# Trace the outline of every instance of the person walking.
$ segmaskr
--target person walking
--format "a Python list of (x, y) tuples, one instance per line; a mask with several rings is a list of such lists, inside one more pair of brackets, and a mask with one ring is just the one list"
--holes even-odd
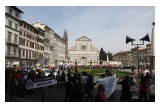
[(131, 102), (132, 94), (130, 88), (131, 90), (131, 83), (130, 78), (127, 74), (124, 78), (125, 79), (121, 79), (116, 83), (121, 84), (122, 84), (122, 91), (121, 89), (122, 95), (121, 93), (120, 100), (121, 102), (125, 102), (126, 101)]
[(149, 92), (150, 82), (150, 78), (148, 74), (150, 73), (146, 73), (146, 76), (142, 77), (140, 82), (139, 93), (139, 97), (138, 101), (142, 101), (141, 100), (144, 96), (144, 101), (147, 102), (150, 100), (149, 95), (150, 90)]
[(92, 103), (94, 101), (93, 97), (93, 93), (94, 87), (97, 83), (96, 81), (94, 84), (94, 80), (92, 75), (90, 74), (89, 73), (88, 77), (85, 87), (86, 97), (85, 101), (89, 101), (89, 98)]
[(71, 97), (73, 93), (73, 83), (71, 79), (71, 76), (70, 78), (69, 76), (68, 81), (66, 81), (65, 86), (65, 101), (66, 103), (69, 98), (69, 101), (72, 101), (72, 97)]

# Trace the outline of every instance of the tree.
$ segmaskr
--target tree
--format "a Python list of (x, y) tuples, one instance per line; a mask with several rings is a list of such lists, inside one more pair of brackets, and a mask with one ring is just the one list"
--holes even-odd
[(112, 61), (113, 59), (112, 53), (110, 53), (109, 50), (107, 54), (108, 54), (109, 61)]
[(105, 51), (104, 52), (103, 48), (101, 48), (99, 56), (99, 60), (102, 60), (103, 61), (107, 59), (107, 55)]
[(103, 58), (103, 48), (101, 48), (99, 56), (99, 60), (102, 60)]

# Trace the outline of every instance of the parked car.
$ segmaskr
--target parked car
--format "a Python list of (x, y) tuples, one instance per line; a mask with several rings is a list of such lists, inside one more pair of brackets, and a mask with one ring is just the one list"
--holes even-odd
[(56, 70), (51, 70), (53, 75), (55, 76), (53, 77), (57, 77), (58, 73), (58, 69)]
[(44, 76), (48, 76), (49, 75), (51, 71), (48, 69), (42, 69), (44, 74), (46, 75)]

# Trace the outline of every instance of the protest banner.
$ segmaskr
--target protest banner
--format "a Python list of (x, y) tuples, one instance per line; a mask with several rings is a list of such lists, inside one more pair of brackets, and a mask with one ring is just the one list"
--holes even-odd
[(44, 87), (51, 85), (53, 85), (57, 83), (57, 80), (52, 77), (45, 77), (43, 78), (37, 78), (33, 80), (30, 79), (25, 82), (25, 87), (28, 91), (28, 89), (32, 89)]
[(107, 96), (107, 98), (109, 98), (115, 90), (117, 83), (116, 74), (114, 74), (114, 75), (109, 77), (103, 78), (97, 80), (99, 85), (103, 85), (105, 89), (105, 92)]

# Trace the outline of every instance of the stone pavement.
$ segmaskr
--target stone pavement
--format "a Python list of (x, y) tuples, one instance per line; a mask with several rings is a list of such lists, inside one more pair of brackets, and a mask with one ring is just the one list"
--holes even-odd
[[(20, 96), (16, 96), (18, 95), (14, 94), (13, 99), (10, 99), (10, 96), (8, 92), (6, 92), (5, 97), (6, 97), (5, 101), (8, 102), (42, 102), (42, 90), (37, 91), (34, 90), (32, 93), (27, 93), (23, 96), (22, 97)], [(44, 102), (64, 102), (65, 94), (65, 89), (63, 88), (59, 88), (53, 87), (53, 89), (51, 90), (48, 89), (48, 87), (46, 87), (43, 89), (44, 91)], [(121, 89), (121, 85), (118, 85), (118, 83), (115, 91), (112, 96), (108, 99), (108, 102), (120, 102)], [(133, 96), (138, 96), (138, 92), (134, 91), (136, 92), (132, 91)], [(94, 95), (95, 96), (97, 89), (95, 86)]]

